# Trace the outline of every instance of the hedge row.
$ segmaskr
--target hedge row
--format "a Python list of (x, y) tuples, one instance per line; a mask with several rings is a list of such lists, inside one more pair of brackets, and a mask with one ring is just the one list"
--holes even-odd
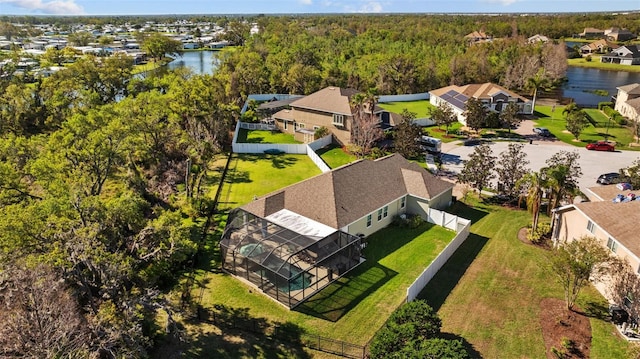
[(601, 110), (612, 120), (616, 122), (618, 124), (622, 126), (626, 125), (627, 123), (627, 119), (618, 112), (611, 107), (609, 106), (603, 106)]

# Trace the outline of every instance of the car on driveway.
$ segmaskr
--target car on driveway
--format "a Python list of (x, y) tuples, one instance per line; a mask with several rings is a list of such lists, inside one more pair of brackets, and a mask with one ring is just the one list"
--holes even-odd
[(544, 137), (551, 137), (552, 135), (549, 130), (543, 127), (536, 127), (532, 130), (538, 135)]
[(590, 143), (586, 146), (587, 150), (602, 151), (615, 151), (615, 147), (612, 143), (601, 141), (597, 141), (599, 142)]
[(599, 176), (596, 182), (604, 185), (618, 183), (620, 180), (620, 174), (615, 172), (611, 172), (613, 173), (606, 173)]

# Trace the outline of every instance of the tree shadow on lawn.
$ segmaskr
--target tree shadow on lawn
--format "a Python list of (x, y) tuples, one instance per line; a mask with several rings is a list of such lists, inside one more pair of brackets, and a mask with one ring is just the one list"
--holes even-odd
[(377, 290), (385, 283), (399, 273), (377, 263), (366, 266), (367, 261), (352, 272), (346, 275), (342, 278), (334, 282), (295, 308), (296, 311), (322, 319), (334, 322), (338, 320), (357, 305), (365, 298)]
[(248, 134), (248, 130), (244, 129), (240, 128), (242, 129), (239, 129), (238, 134), (236, 141), (238, 143), (247, 143)]
[(198, 358), (223, 358), (254, 357), (275, 358), (291, 357), (307, 359), (311, 357), (304, 349), (302, 337), (304, 330), (296, 324), (290, 322), (280, 323), (272, 323), (265, 318), (252, 317), (249, 313), (249, 308), (235, 308), (217, 304), (214, 309), (200, 311), (201, 321), (197, 331), (192, 335), (185, 351), (187, 357)]
[(471, 233), (467, 239), (460, 246), (422, 291), (418, 296), (419, 299), (425, 299), (437, 312), (448, 296), (458, 283), (461, 278), (490, 238)]
[(282, 154), (278, 155), (267, 155), (266, 159), (271, 159), (272, 163), (272, 167), (279, 169), (283, 169), (290, 166), (294, 165), (298, 160), (296, 157), (290, 156), (286, 154)]
[(477, 351), (473, 345), (464, 338), (458, 335), (452, 333), (442, 332), (438, 335), (438, 336), (444, 339), (451, 340), (458, 340), (462, 342), (462, 344), (465, 348), (469, 354), (470, 359), (471, 358), (482, 358), (482, 357), (481, 353)]

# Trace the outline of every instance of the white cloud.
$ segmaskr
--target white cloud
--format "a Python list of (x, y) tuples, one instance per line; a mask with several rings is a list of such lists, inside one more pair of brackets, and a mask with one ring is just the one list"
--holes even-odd
[(84, 10), (83, 7), (75, 3), (75, 0), (0, 0), (0, 3), (6, 3), (13, 6), (47, 14), (64, 15), (73, 15), (84, 14)]
[(372, 1), (361, 6), (360, 11), (360, 12), (367, 13), (381, 13), (383, 10), (383, 6), (378, 2)]
[(299, 4), (300, 3), (304, 5), (311, 5), (313, 4), (312, 0), (299, 0)]
[(497, 3), (501, 4), (505, 6), (508, 6), (517, 2), (521, 0), (485, 0), (486, 2), (491, 3)]

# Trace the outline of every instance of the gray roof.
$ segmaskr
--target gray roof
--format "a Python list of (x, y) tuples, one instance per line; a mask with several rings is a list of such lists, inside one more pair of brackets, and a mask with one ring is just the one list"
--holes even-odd
[(451, 189), (453, 184), (439, 179), (415, 163), (410, 162), (396, 154), (376, 160), (360, 160), (290, 186), (262, 197), (241, 208), (260, 217), (265, 217), (284, 209), (288, 210), (333, 228), (339, 229), (408, 194), (420, 198), (431, 199)]
[(617, 87), (617, 89), (618, 89), (629, 94), (640, 94), (640, 84), (636, 83), (632, 83), (634, 84), (630, 84)]

